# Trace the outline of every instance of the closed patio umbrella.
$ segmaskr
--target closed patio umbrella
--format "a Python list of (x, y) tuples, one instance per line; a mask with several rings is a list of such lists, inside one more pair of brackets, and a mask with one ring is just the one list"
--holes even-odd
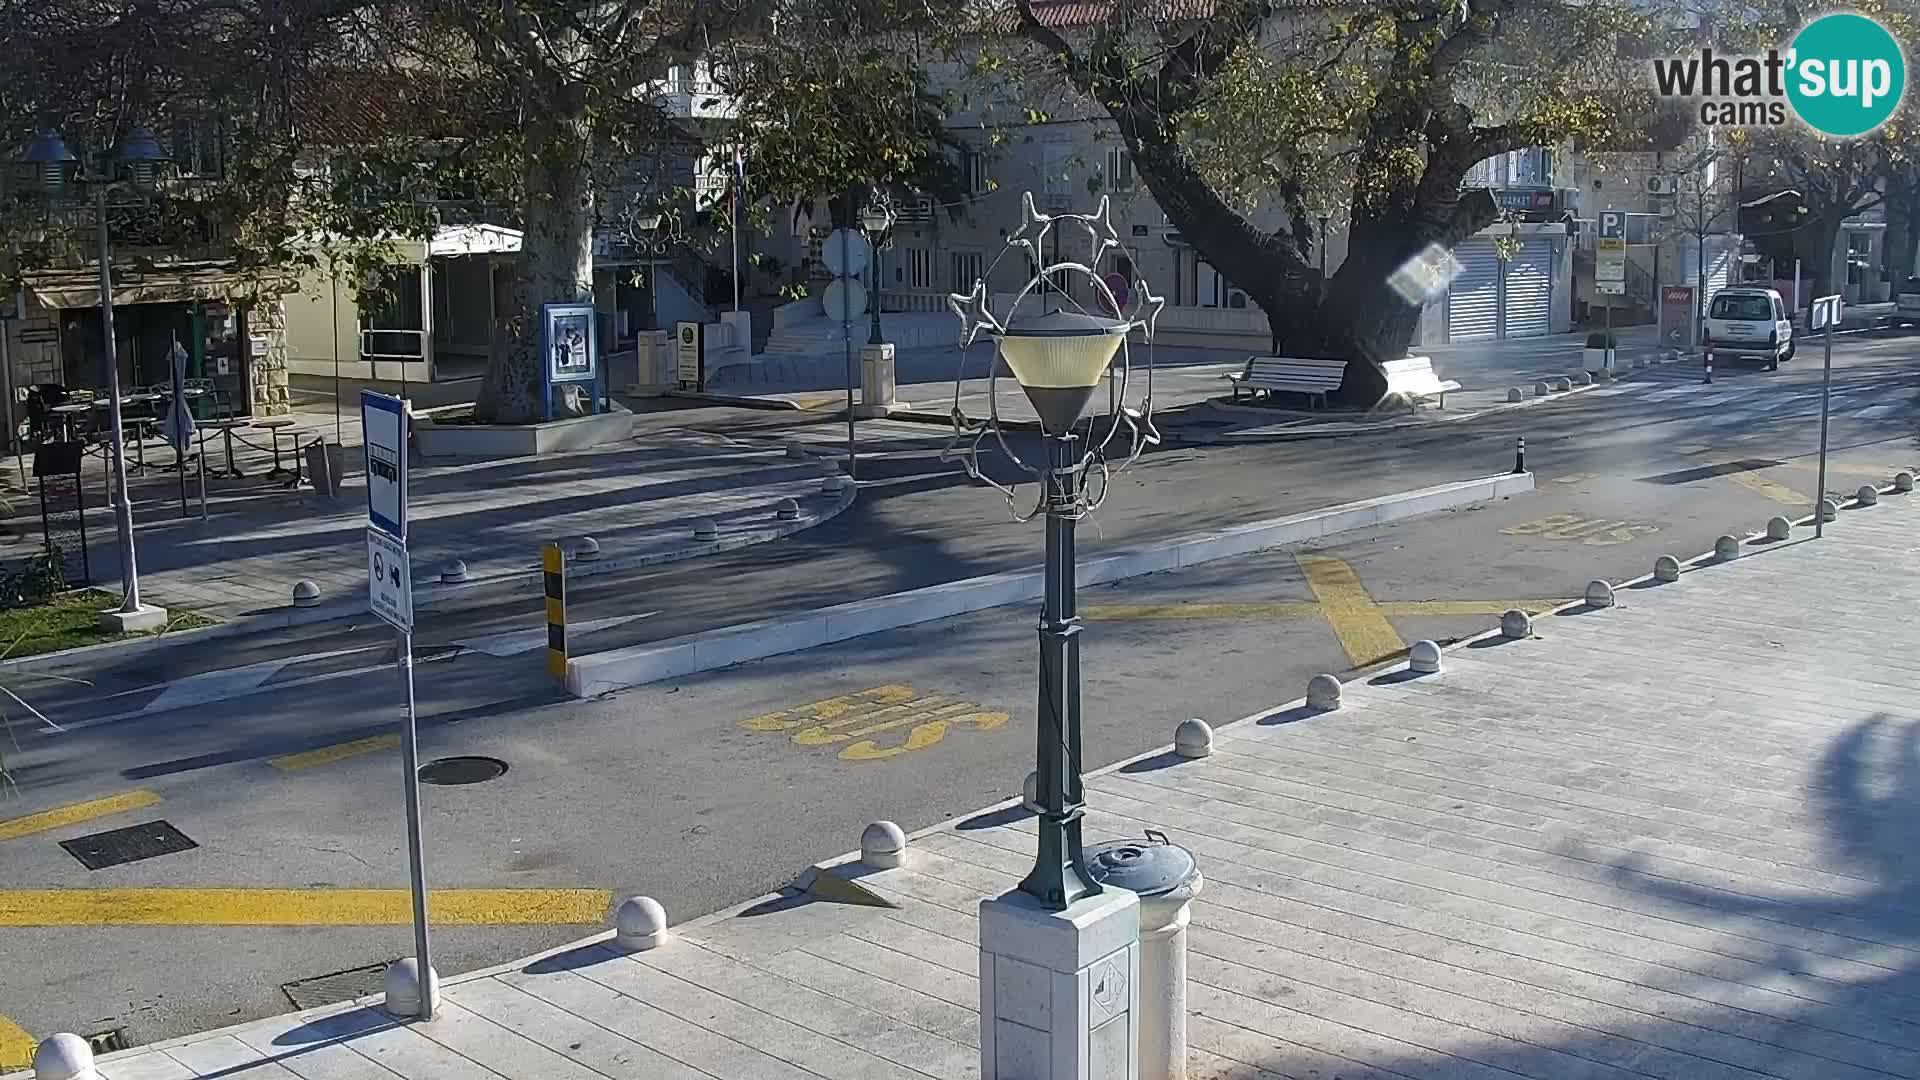
[(171, 380), (168, 411), (161, 424), (163, 437), (175, 448), (182, 513), (182, 517), (188, 516), (184, 458), (197, 429), (186, 398), (184, 383), (188, 352), (176, 337), (170, 353)]

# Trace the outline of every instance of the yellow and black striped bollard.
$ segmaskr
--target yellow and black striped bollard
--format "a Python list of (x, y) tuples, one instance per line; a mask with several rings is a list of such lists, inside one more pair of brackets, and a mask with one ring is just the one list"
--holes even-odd
[(565, 556), (560, 546), (555, 543), (546, 545), (543, 551), (544, 587), (548, 636), (547, 663), (549, 673), (556, 679), (564, 682), (567, 671), (568, 654), (566, 624)]

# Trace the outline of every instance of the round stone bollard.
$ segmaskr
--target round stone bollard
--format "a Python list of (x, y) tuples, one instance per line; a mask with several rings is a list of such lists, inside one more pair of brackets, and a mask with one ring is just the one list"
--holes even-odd
[(645, 896), (636, 896), (623, 901), (616, 910), (614, 916), (615, 933), (614, 942), (616, 948), (628, 952), (648, 951), (664, 944), (668, 936), (668, 921), (663, 905), (653, 898)]
[(839, 494), (850, 482), (846, 476), (829, 476), (822, 481), (821, 490), (823, 494)]
[(1206, 722), (1197, 718), (1191, 718), (1178, 723), (1174, 735), (1174, 746), (1176, 754), (1181, 758), (1196, 759), (1208, 757), (1213, 751), (1213, 731)]
[(1714, 550), (1714, 557), (1720, 561), (1729, 561), (1739, 557), (1741, 549), (1741, 543), (1739, 539), (1729, 534), (1724, 534), (1716, 539)]
[(902, 829), (895, 823), (883, 820), (871, 823), (863, 830), (860, 841), (861, 863), (879, 869), (892, 869), (901, 866), (908, 841)]
[(1592, 385), (1595, 380), (1594, 373), (1586, 370), (1582, 370), (1574, 377), (1579, 385)]
[[(419, 978), (417, 960), (413, 957), (404, 957), (391, 963), (384, 972), (384, 1011), (396, 1017), (418, 1017), (422, 1011), (421, 982)], [(440, 982), (436, 972), (430, 967), (427, 973), (427, 999), (436, 1009), (440, 1002)]]
[(1175, 1080), (1187, 1076), (1188, 1046), (1188, 1016), (1187, 937), (1191, 918), (1190, 903), (1204, 888), (1204, 879), (1191, 852), (1150, 831), (1144, 840), (1123, 840), (1087, 846), (1087, 874), (1096, 884), (1124, 889), (1138, 894), (1138, 1015), (1134, 1022), (1139, 1080)]
[(319, 587), (315, 582), (308, 580), (301, 580), (294, 585), (292, 591), (292, 603), (294, 607), (301, 608), (313, 607), (319, 604), (321, 596)]
[(588, 535), (568, 540), (563, 546), (569, 562), (588, 562), (600, 560), (600, 546), (595, 538)]
[(1556, 392), (1565, 392), (1571, 390), (1572, 386), (1571, 379), (1564, 377), (1553, 380), (1553, 387)]
[(809, 457), (805, 444), (799, 441), (788, 441), (785, 445), (786, 456), (791, 459), (805, 459)]
[(1037, 814), (1043, 811), (1038, 799), (1038, 779), (1037, 772), (1029, 771), (1023, 783), (1022, 794), (1022, 806), (1027, 809)]
[(1585, 591), (1585, 601), (1591, 608), (1608, 608), (1614, 605), (1615, 600), (1613, 587), (1607, 581), (1595, 579), (1588, 584)]
[(1833, 499), (1821, 499), (1818, 508), (1819, 521), (1830, 522), (1836, 520), (1838, 513), (1838, 505)]
[(776, 520), (788, 521), (795, 520), (799, 517), (799, 506), (796, 500), (790, 499), (780, 499), (776, 505)]
[(1863, 485), (1856, 491), (1856, 505), (1861, 506), (1872, 506), (1877, 504), (1879, 500), (1879, 491), (1872, 485)]
[(1671, 583), (1679, 580), (1681, 573), (1681, 567), (1677, 558), (1670, 555), (1661, 555), (1655, 560), (1653, 573), (1655, 580), (1664, 583)]
[(693, 536), (696, 541), (716, 541), (719, 537), (719, 531), (716, 523), (710, 519), (703, 519), (696, 522), (693, 529)]
[(1337, 711), (1342, 705), (1343, 687), (1339, 679), (1331, 674), (1321, 673), (1311, 677), (1307, 683), (1306, 700), (1308, 707), (1322, 711)]
[(1525, 611), (1518, 609), (1510, 609), (1502, 615), (1500, 627), (1502, 636), (1510, 640), (1524, 639), (1533, 635), (1532, 617)]
[(98, 1080), (91, 1045), (79, 1035), (62, 1032), (42, 1041), (35, 1047), (31, 1061), (34, 1080)]
[(1522, 401), (1524, 397), (1524, 393), (1522, 389), (1518, 387), (1510, 387), (1507, 392), (1507, 402), (1518, 402)]
[(1766, 524), (1765, 535), (1768, 540), (1778, 541), (1787, 539), (1791, 536), (1792, 520), (1782, 515), (1770, 517)]
[(1909, 471), (1903, 470), (1896, 473), (1893, 479), (1893, 486), (1895, 491), (1901, 493), (1909, 493), (1913, 491), (1915, 486), (1915, 479), (1913, 473)]
[(1537, 397), (1547, 396), (1553, 392), (1553, 387), (1548, 381), (1537, 381), (1534, 386), (1534, 395)]
[(469, 581), (471, 576), (464, 561), (459, 559), (451, 559), (443, 567), (440, 574), (440, 582), (449, 584)]
[(1442, 658), (1439, 646), (1432, 640), (1419, 640), (1410, 647), (1408, 666), (1410, 671), (1422, 674), (1439, 673), (1442, 669)]

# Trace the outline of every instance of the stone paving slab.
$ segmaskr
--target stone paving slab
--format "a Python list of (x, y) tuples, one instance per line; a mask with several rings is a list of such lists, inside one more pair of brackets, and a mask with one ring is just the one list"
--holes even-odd
[[(1692, 563), (1678, 584), (1623, 584), (1616, 607), (1541, 616), (1532, 640), (1478, 639), (1446, 652), (1444, 673), (1415, 678), (1398, 669), (1347, 684), (1344, 709), (1316, 714), (1293, 702), (1220, 729), (1211, 758), (1187, 762), (1161, 751), (1090, 779), (1089, 841), (1163, 830), (1195, 852), (1206, 876), (1190, 935), (1191, 1077), (1257, 1080), (1628, 1080), (1875, 1080), (1920, 1076), (1920, 877), (1916, 865), (1920, 677), (1915, 497), (1893, 495), (1877, 507), (1845, 510), (1824, 539), (1753, 545), (1733, 564)], [(664, 948), (625, 956), (601, 938), (448, 982), (444, 1012), (431, 1023), (398, 1024), (363, 1004), (273, 1019), (104, 1058), (102, 1077), (413, 1077), (961, 1080), (977, 1075), (977, 902), (1014, 884), (1031, 862), (1032, 819), (1005, 804), (915, 836), (903, 867), (873, 872), (847, 860), (830, 867), (896, 906), (840, 905), (793, 889), (681, 927)]]

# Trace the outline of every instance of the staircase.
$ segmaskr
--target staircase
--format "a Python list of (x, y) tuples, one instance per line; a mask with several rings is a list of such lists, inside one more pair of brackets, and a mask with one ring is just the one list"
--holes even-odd
[[(823, 315), (774, 329), (769, 335), (763, 355), (770, 357), (816, 358), (842, 355), (846, 338), (839, 322)], [(958, 335), (954, 317), (946, 312), (883, 312), (882, 317), (882, 338), (900, 349), (950, 347), (956, 343)], [(870, 316), (864, 316), (852, 322), (849, 328), (852, 346), (857, 350), (869, 341), (871, 330)]]

